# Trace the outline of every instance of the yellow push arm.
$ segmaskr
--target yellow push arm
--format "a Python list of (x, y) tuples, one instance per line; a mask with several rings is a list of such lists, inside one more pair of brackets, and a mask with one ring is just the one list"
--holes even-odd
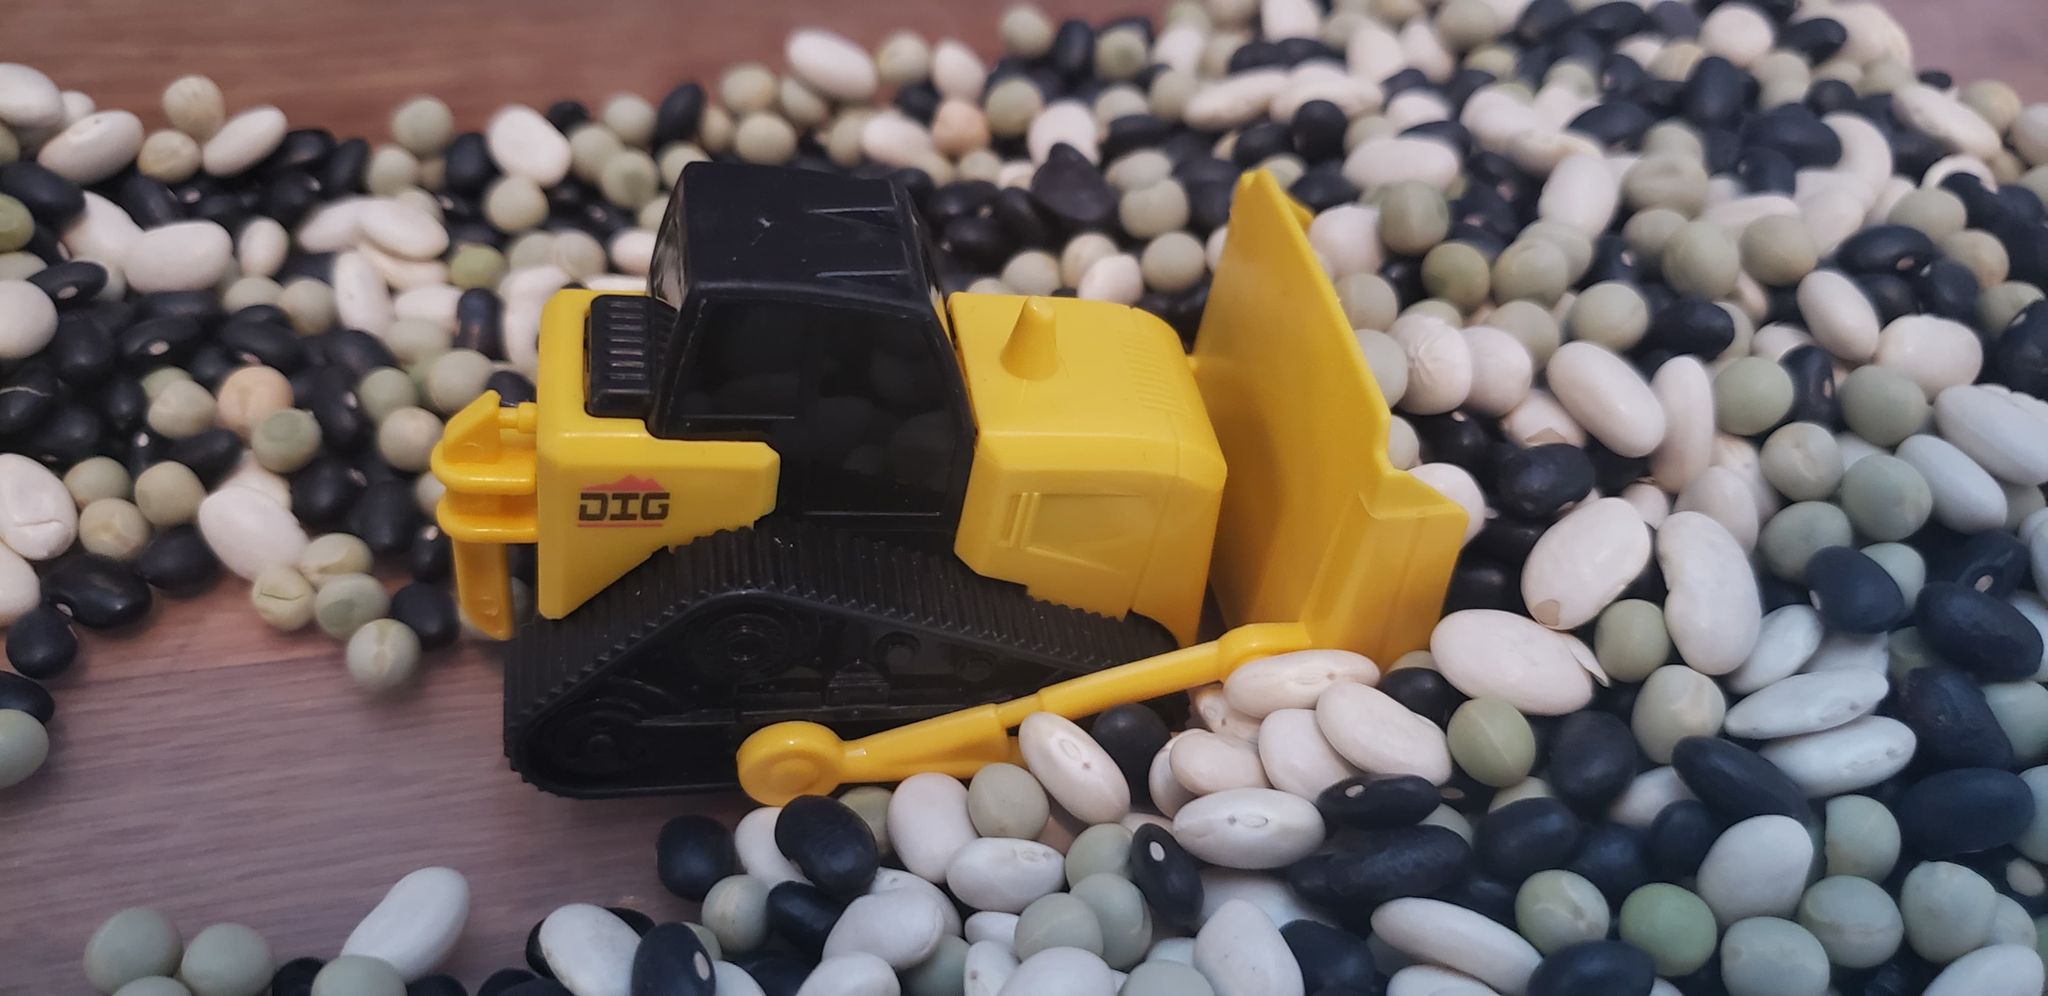
[(1220, 639), (1050, 685), (1032, 695), (1002, 703), (966, 709), (847, 742), (819, 723), (787, 722), (766, 727), (748, 738), (736, 756), (742, 789), (764, 805), (781, 805), (801, 794), (827, 794), (842, 784), (899, 781), (921, 771), (938, 771), (966, 778), (987, 764), (1015, 759), (1015, 745), (1008, 732), (1033, 712), (1049, 712), (1075, 720), (1123, 703), (1138, 702), (1221, 680), (1237, 666), (1260, 657), (1310, 648), (1307, 632), (1298, 622), (1245, 625), (1224, 634)]

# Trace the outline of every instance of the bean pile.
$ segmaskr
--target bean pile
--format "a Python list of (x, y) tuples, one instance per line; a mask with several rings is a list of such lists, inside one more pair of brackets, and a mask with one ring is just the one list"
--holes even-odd
[[(690, 160), (729, 159), (881, 175), (908, 187), (937, 237), (948, 287), (1124, 301), (1193, 333), (1240, 172), (1269, 169), (1314, 213), (1308, 232), (1396, 418), (1390, 455), (1472, 513), (1451, 591), (1428, 648), (1389, 662), (1322, 650), (1266, 658), (1191, 696), (1189, 730), (1130, 705), (1078, 724), (1040, 713), (1019, 728), (1023, 766), (993, 765), (966, 782), (938, 773), (750, 812), (735, 829), (681, 816), (657, 842), (660, 881), (701, 910), (693, 924), (581, 903), (553, 911), (479, 994), (870, 996), (1413, 996), (1613, 994), (2033, 996), (2043, 991), (2048, 848), (2048, 499), (2048, 112), (2001, 84), (1915, 70), (1905, 32), (1868, 1), (1176, 0), (1162, 17), (1054, 23), (1028, 5), (1007, 12), (993, 65), (960, 42), (895, 32), (872, 52), (822, 30), (791, 35), (782, 72), (751, 62), (663, 96), (504, 109), (473, 133), (427, 96), (398, 107), (384, 145), (291, 126), (275, 108), (228, 109), (203, 76), (171, 84), (158, 131), (18, 65), (0, 70), (0, 562), (10, 673), (0, 679), (0, 786), (29, 776), (46, 752), (50, 678), (77, 654), (72, 626), (123, 627), (226, 569), (249, 580), (262, 619), (347, 639), (350, 675), (369, 689), (394, 687), (459, 630), (424, 462), (445, 415), (490, 389), (530, 399), (539, 306), (557, 288), (638, 286), (667, 189)], [(85, 948), (87, 980), (120, 996), (435, 996), (467, 990), (437, 970), (462, 932), (470, 900), (461, 874), (428, 868), (402, 879), (330, 959), (275, 960), (259, 934), (229, 923), (191, 937), (146, 908), (116, 914)], [(401, 558), (415, 581), (387, 598), (376, 557)]]

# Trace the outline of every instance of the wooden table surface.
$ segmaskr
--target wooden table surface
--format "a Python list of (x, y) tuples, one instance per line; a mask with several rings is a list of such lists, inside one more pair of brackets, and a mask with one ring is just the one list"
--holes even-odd
[[(632, 904), (662, 919), (689, 915), (689, 906), (662, 891), (652, 872), (653, 836), (663, 819), (692, 810), (735, 816), (743, 801), (732, 797), (576, 803), (539, 794), (508, 772), (500, 750), (499, 677), (490, 647), (471, 645), (434, 656), (420, 685), (392, 699), (366, 702), (345, 677), (336, 644), (318, 636), (279, 637), (252, 619), (243, 584), (230, 580), (199, 599), (163, 603), (139, 633), (91, 642), (78, 670), (53, 686), (59, 701), (53, 757), (43, 774), (0, 797), (0, 995), (88, 993), (77, 965), (82, 943), (104, 916), (125, 905), (150, 904), (171, 914), (188, 936), (212, 921), (239, 920), (266, 934), (278, 956), (330, 955), (391, 882), (416, 867), (447, 864), (470, 876), (474, 903), (469, 929), (449, 968), (473, 987), (491, 969), (517, 963), (527, 928), (559, 903)], [(232, 108), (274, 102), (295, 122), (383, 139), (389, 108), (416, 92), (440, 95), (468, 128), (508, 100), (540, 105), (570, 95), (594, 104), (620, 90), (657, 98), (683, 77), (710, 79), (738, 57), (779, 64), (782, 39), (797, 24), (825, 24), (871, 44), (890, 28), (916, 24), (930, 37), (956, 36), (989, 53), (1001, 4), (995, 0), (866, 0), (860, 3), (756, 0), (715, 12), (706, 1), (608, 0), (578, 4), (524, 0), (237, 0), (208, 4), (97, 0), (42, 3), (0, 3), (0, 61), (27, 61), (108, 106), (130, 108), (160, 126), (157, 93), (176, 74), (203, 70), (223, 85)], [(1938, 5), (1898, 0), (1923, 65), (2009, 80), (2031, 99), (2048, 99), (2048, 31), (2032, 0), (1956, 0)], [(1084, 0), (1045, 0), (1055, 14), (1103, 11)]]

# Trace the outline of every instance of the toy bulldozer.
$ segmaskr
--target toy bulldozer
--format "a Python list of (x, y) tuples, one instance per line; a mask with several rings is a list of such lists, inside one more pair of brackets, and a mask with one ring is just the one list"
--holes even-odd
[[(1463, 510), (1387, 461), (1388, 410), (1303, 232), (1306, 214), (1263, 172), (1242, 179), (1192, 357), (1165, 323), (1132, 307), (1073, 299), (940, 293), (909, 195), (886, 181), (706, 162), (686, 168), (662, 225), (647, 296), (560, 291), (542, 315), (536, 402), (503, 408), (490, 392), (451, 418), (432, 467), (448, 488), (437, 517), (453, 541), (460, 603), (472, 625), (505, 640), (506, 755), (526, 780), (559, 795), (594, 797), (742, 788), (762, 803), (935, 769), (964, 776), (1015, 753), (1010, 730), (1035, 710), (1077, 717), (1216, 681), (1254, 657), (1314, 647), (1349, 648), (1382, 661), (1427, 643), (1465, 527)], [(505, 544), (537, 544), (536, 617), (515, 626)], [(1199, 643), (1206, 594), (1230, 630)]]

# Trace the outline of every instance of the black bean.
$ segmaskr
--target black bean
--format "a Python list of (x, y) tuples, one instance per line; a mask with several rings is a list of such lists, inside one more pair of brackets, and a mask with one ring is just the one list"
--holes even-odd
[(991, 271), (999, 269), (1018, 247), (1005, 228), (992, 217), (978, 215), (957, 218), (946, 225), (939, 241), (941, 248), (966, 265), (980, 271)]
[(337, 143), (318, 170), (320, 190), (324, 198), (333, 199), (362, 192), (364, 175), (370, 152), (366, 139), (356, 137)]
[(320, 371), (321, 377), (310, 397), (299, 399), (299, 404), (313, 414), (321, 429), (323, 447), (338, 452), (352, 452), (363, 446), (375, 431), (370, 419), (362, 411), (351, 380), (332, 367)]
[(1713, 127), (1727, 127), (1738, 122), (1749, 99), (1748, 89), (1756, 84), (1750, 75), (1720, 56), (1707, 56), (1697, 63), (1681, 90), (1680, 108), (1685, 118), (1699, 125)]
[(1118, 204), (1116, 196), (1095, 166), (1069, 144), (1058, 143), (1031, 179), (1030, 191), (1042, 208), (1074, 229), (1102, 228), (1115, 215)]
[(182, 364), (188, 374), (193, 380), (211, 391), (217, 391), (225, 378), (241, 365), (228, 351), (217, 343), (209, 341), (201, 344), (192, 350), (191, 356)]
[(552, 980), (556, 976), (547, 962), (539, 941), (540, 930), (545, 920), (535, 923), (527, 936), (524, 948), (524, 958), (532, 972), (542, 978)]
[(2000, 598), (2008, 598), (2030, 579), (2031, 563), (2027, 546), (2011, 534), (2001, 531), (1987, 531), (1928, 552), (1928, 580), (1952, 582)]
[(1559, 723), (1549, 746), (1546, 778), (1558, 796), (1588, 814), (1602, 811), (1625, 790), (1637, 772), (1639, 753), (1634, 736), (1627, 722), (1603, 712), (1583, 711), (1569, 715)]
[(467, 194), (480, 194), (498, 175), (498, 170), (489, 153), (485, 140), (481, 134), (474, 132), (465, 132), (454, 137), (444, 155), (444, 181), (448, 189)]
[(1826, 17), (1812, 17), (1788, 25), (1779, 32), (1777, 41), (1780, 47), (1791, 49), (1807, 57), (1810, 62), (1817, 65), (1833, 57), (1848, 41), (1848, 32), (1840, 22)]
[(1957, 261), (1943, 258), (1932, 261), (1915, 276), (1914, 281), (1918, 294), (1921, 311), (1974, 326), (1977, 320), (1977, 301), (1982, 289), (1972, 270)]
[(1519, 883), (1537, 872), (1563, 866), (1577, 849), (1583, 836), (1584, 826), (1563, 802), (1552, 798), (1536, 797), (1516, 801), (1486, 814), (1477, 823), (1473, 848), (1482, 869), (1510, 883)]
[(1112, 707), (1096, 716), (1089, 728), (1090, 735), (1116, 763), (1130, 789), (1134, 804), (1150, 805), (1148, 778), (1151, 763), (1171, 734), (1166, 722), (1151, 708), (1141, 703), (1127, 703)]
[(536, 395), (534, 385), (524, 375), (512, 370), (501, 370), (493, 373), (486, 381), (486, 389), (495, 392), (499, 395), (501, 406), (511, 406), (535, 400)]
[(125, 437), (121, 460), (132, 477), (138, 475), (150, 466), (168, 459), (168, 453), (172, 445), (169, 441), (146, 430), (135, 430)]
[(325, 964), (323, 960), (313, 957), (300, 957), (288, 961), (279, 967), (272, 976), (269, 992), (271, 996), (310, 996), (312, 983), (314, 979)]
[(694, 930), (682, 923), (664, 923), (645, 932), (633, 956), (630, 981), (632, 992), (644, 996), (710, 996), (715, 992), (716, 982), (712, 969), (712, 959)]
[[(38, 682), (51, 680), (67, 671), (78, 656), (79, 642), (69, 617), (55, 607), (45, 604), (20, 615), (6, 631), (5, 646), (7, 660), (21, 676)], [(6, 689), (0, 685), (0, 708), (15, 708), (6, 702)]]
[(1451, 714), (1466, 698), (1453, 687), (1435, 669), (1423, 667), (1396, 668), (1383, 676), (1378, 686), (1379, 690), (1407, 708), (1441, 727), (1447, 724)]
[(1520, 611), (1522, 605), (1519, 593), (1520, 571), (1468, 552), (1461, 556), (1454, 568), (1441, 611), (1445, 614), (1471, 609), (1489, 609), (1505, 611)]
[(2034, 191), (2017, 185), (1999, 187), (1994, 196), (2004, 212), (2008, 224), (2037, 225), (2048, 219), (2048, 207)]
[(2029, 678), (2040, 668), (2043, 650), (2042, 635), (2019, 610), (2001, 599), (1950, 581), (1931, 581), (1922, 587), (1915, 604), (1915, 621), (1928, 646), (1948, 661), (1988, 681), (2005, 681)]
[(513, 988), (537, 978), (533, 973), (523, 969), (509, 968), (493, 972), (478, 988), (476, 996), (502, 996)]
[(197, 594), (210, 586), (220, 575), (221, 565), (197, 529), (190, 525), (178, 525), (159, 532), (141, 552), (134, 563), (136, 573), (152, 586), (170, 595), (185, 596)]
[(1778, 193), (1790, 196), (1796, 189), (1797, 166), (1789, 156), (1774, 148), (1763, 146), (1752, 146), (1744, 151), (1736, 163), (1735, 172), (1744, 189), (1753, 193)]
[(103, 382), (114, 370), (117, 360), (117, 349), (113, 337), (91, 312), (72, 310), (61, 313), (55, 335), (46, 352), (54, 364), (57, 375), (71, 385), (92, 386)]
[(1020, 248), (1046, 248), (1054, 245), (1056, 237), (1051, 220), (1046, 217), (1028, 191), (1017, 188), (1004, 188), (998, 192), (989, 205), (990, 216), (1000, 224), (1013, 242)]
[(1383, 829), (1410, 826), (1420, 822), (1443, 803), (1441, 793), (1428, 779), (1412, 775), (1384, 776), (1358, 775), (1332, 785), (1322, 791), (1315, 801), (1324, 818), (1332, 823), (1357, 829)]
[(391, 597), (389, 615), (414, 631), (423, 650), (434, 650), (452, 644), (460, 634), (460, 617), (451, 592), (444, 585), (416, 582), (400, 588)]
[(1535, 544), (1549, 527), (1548, 521), (1530, 520), (1504, 514), (1489, 517), (1470, 545), (1470, 549), (1498, 563), (1518, 569), (1527, 559)]
[(424, 977), (407, 984), (404, 996), (468, 996), (468, 990), (454, 977), (444, 974), (437, 974)]
[(348, 515), (348, 530), (362, 538), (372, 551), (380, 555), (397, 553), (406, 549), (421, 518), (410, 481), (392, 480), (372, 484), (366, 488)]
[(1366, 912), (1392, 899), (1432, 895), (1463, 879), (1472, 867), (1472, 847), (1454, 831), (1436, 825), (1418, 825), (1362, 831), (1333, 849), (1303, 859), (1288, 867), (1287, 880), (1300, 894), (1334, 910)]
[(1069, 19), (1059, 23), (1047, 58), (1053, 70), (1069, 80), (1079, 80), (1093, 73), (1096, 32), (1088, 22), (1078, 19)]
[(1853, 110), (1859, 100), (1853, 86), (1838, 79), (1823, 79), (1817, 81), (1809, 88), (1805, 101), (1806, 105), (1817, 114), (1826, 114)]
[(68, 466), (96, 454), (103, 445), (107, 428), (103, 420), (92, 408), (76, 403), (59, 403), (41, 423), (25, 450), (30, 455), (48, 464)]
[(1651, 80), (1642, 64), (1622, 53), (1616, 52), (1608, 55), (1601, 63), (1598, 81), (1603, 97), (1609, 100), (1635, 100), (1655, 115), (1670, 108), (1659, 107), (1659, 102), (1644, 91)]
[(1343, 136), (1350, 125), (1348, 116), (1333, 103), (1327, 100), (1318, 99), (1305, 102), (1297, 108), (1287, 127), (1293, 149), (1306, 160), (1312, 163), (1343, 156)]
[(1597, 887), (1612, 905), (1618, 906), (1632, 891), (1652, 880), (1643, 838), (1635, 829), (1620, 824), (1604, 823), (1594, 825), (1585, 834), (1576, 854), (1562, 867), (1583, 877)]
[(1165, 828), (1147, 824), (1134, 833), (1129, 853), (1130, 878), (1144, 896), (1155, 915), (1165, 924), (1179, 928), (1191, 928), (1200, 925), (1204, 890), (1197, 861), (1184, 850)]
[(1647, 457), (1624, 457), (1595, 440), (1589, 440), (1584, 449), (1584, 454), (1592, 464), (1595, 486), (1608, 494), (1617, 493), (1629, 485), (1649, 476), (1649, 466)]
[(1834, 166), (1842, 157), (1842, 146), (1839, 136), (1816, 115), (1802, 104), (1784, 104), (1751, 117), (1744, 129), (1745, 144), (1768, 146), (1784, 153), (1802, 168)]
[(175, 442), (167, 455), (168, 459), (185, 464), (210, 489), (217, 485), (239, 464), (243, 449), (241, 439), (230, 430), (215, 428)]
[(907, 117), (927, 126), (932, 122), (941, 99), (935, 86), (930, 81), (918, 81), (901, 87), (892, 100), (893, 106)]
[(1239, 137), (1232, 150), (1232, 160), (1241, 166), (1250, 168), (1270, 157), (1290, 151), (1293, 140), (1286, 124), (1270, 121), (1264, 121), (1246, 127), (1239, 133)]
[(1889, 573), (1873, 559), (1852, 547), (1836, 546), (1817, 551), (1805, 566), (1805, 582), (1812, 593), (1816, 607), (1833, 630), (1870, 634), (1887, 632), (1906, 618), (1907, 607), (1903, 593)]
[(116, 194), (116, 201), (140, 227), (146, 230), (183, 220), (186, 215), (186, 207), (165, 183), (138, 173), (131, 174), (121, 181)]
[(331, 132), (321, 128), (299, 128), (288, 131), (281, 143), (256, 169), (266, 177), (276, 178), (291, 172), (316, 172), (338, 145)]
[(1655, 963), (1649, 954), (1631, 945), (1619, 941), (1597, 940), (1570, 945), (1547, 954), (1530, 977), (1526, 991), (1529, 996), (1647, 996), (1657, 981)]
[(305, 365), (308, 355), (301, 338), (287, 325), (267, 321), (229, 320), (218, 332), (217, 342), (242, 362), (269, 366), (287, 374), (294, 372)]
[(125, 563), (94, 554), (76, 553), (60, 559), (44, 576), (44, 595), (52, 603), (66, 610), (77, 624), (93, 629), (112, 629), (137, 621), (148, 613), (153, 599), (148, 585)]
[(1895, 807), (1903, 842), (1917, 854), (1937, 860), (2003, 846), (2025, 832), (2034, 815), (2033, 793), (2025, 781), (2011, 772), (1990, 768), (1964, 768), (1935, 773), (1916, 782), (1899, 797)]
[(197, 320), (185, 316), (169, 316), (142, 320), (122, 332), (118, 338), (117, 349), (123, 360), (134, 367), (145, 368), (180, 363), (202, 340), (205, 331)]
[(580, 101), (572, 99), (562, 99), (554, 102), (544, 109), (543, 117), (565, 134), (580, 125), (592, 120), (589, 108)]
[(792, 880), (777, 884), (769, 892), (767, 900), (767, 920), (772, 931), (797, 950), (814, 958), (819, 955), (828, 936), (843, 910), (843, 905), (815, 886)]
[(452, 547), (448, 538), (436, 524), (429, 522), (416, 533), (407, 555), (407, 570), (414, 580), (420, 582), (440, 582), (448, 577), (452, 568)]
[(1281, 933), (1300, 970), (1305, 991), (1312, 993), (1326, 992), (1330, 987), (1345, 987), (1368, 992), (1377, 990), (1376, 971), (1371, 951), (1363, 939), (1346, 931), (1311, 920), (1296, 920), (1282, 926)]
[(1513, 927), (1516, 921), (1514, 906), (1517, 888), (1476, 872), (1435, 893), (1431, 897), (1481, 914), (1503, 925)]
[(2008, 254), (2012, 279), (2040, 286), (2048, 285), (2048, 225), (2035, 225), (2015, 228), (1997, 233), (2005, 246)]
[(1869, 273), (1856, 275), (1854, 279), (1875, 308), (1881, 322), (1887, 324), (1894, 319), (1914, 312), (1917, 306), (1917, 294), (1911, 282), (1899, 275), (1887, 273)]
[(634, 930), (638, 935), (645, 936), (655, 927), (655, 921), (649, 915), (631, 907), (612, 906), (605, 909), (616, 916)]
[(1547, 41), (1565, 29), (1577, 17), (1577, 12), (1567, 0), (1535, 0), (1523, 9), (1514, 26), (1514, 35), (1526, 44), (1533, 45)]
[(42, 290), (59, 308), (91, 301), (105, 286), (109, 274), (103, 265), (89, 260), (71, 260), (49, 266), (26, 279)]
[(1977, 682), (1956, 668), (1936, 665), (1911, 669), (1900, 679), (1895, 698), (1894, 715), (1914, 732), (1917, 746), (1914, 760), (1931, 768), (2012, 767), (2017, 763), (2014, 748)]
[(1777, 814), (1805, 821), (1812, 815), (1804, 792), (1771, 762), (1743, 746), (1712, 736), (1694, 736), (1681, 739), (1673, 750), (1672, 763), (1684, 785), (1721, 818), (1731, 823), (1755, 816)]
[(1226, 65), (1227, 72), (1232, 74), (1255, 69), (1285, 66), (1287, 62), (1286, 54), (1277, 43), (1263, 40), (1253, 40), (1243, 44), (1233, 51)]
[(1646, 850), (1651, 871), (1662, 881), (1676, 882), (1695, 876), (1709, 849), (1726, 827), (1704, 803), (1691, 799), (1682, 799), (1667, 805), (1657, 816), (1650, 827)]
[(709, 817), (698, 815), (684, 815), (670, 820), (661, 828), (656, 847), (658, 876), (664, 887), (677, 896), (699, 902), (718, 881), (735, 873), (737, 859), (731, 834), (724, 825)]
[(338, 328), (305, 340), (309, 343), (317, 343), (318, 354), (323, 362), (340, 367), (348, 376), (342, 383), (359, 381), (361, 377), (380, 367), (399, 367), (399, 362), (382, 340), (369, 333), (354, 329)]
[(1646, 131), (1658, 120), (1651, 111), (1639, 104), (1628, 101), (1614, 101), (1595, 105), (1577, 116), (1569, 125), (1570, 130), (1586, 134), (1611, 147), (1638, 148)]
[(1778, 363), (1791, 375), (1794, 387), (1794, 401), (1787, 414), (1787, 421), (1812, 422), (1831, 429), (1839, 425), (1840, 409), (1836, 394), (1833, 359), (1822, 349), (1814, 345), (1802, 345), (1784, 353)]
[(11, 671), (0, 670), (0, 710), (13, 710), (26, 712), (44, 725), (50, 724), (55, 714), (55, 700), (39, 682)]
[(503, 991), (503, 996), (573, 996), (572, 992), (565, 986), (551, 978), (537, 978), (513, 986)]
[(301, 521), (315, 528), (325, 528), (338, 524), (368, 485), (362, 474), (345, 461), (333, 456), (320, 456), (290, 477), (291, 510)]
[(1186, 190), (1190, 206), (1190, 230), (1198, 235), (1205, 236), (1224, 225), (1227, 221), (1234, 188), (1231, 182), (1198, 182), (1188, 184)]
[(779, 850), (814, 884), (831, 896), (848, 901), (865, 893), (879, 868), (879, 847), (867, 823), (848, 806), (831, 797), (807, 795), (786, 802), (775, 824), (774, 838)]
[(1941, 967), (1927, 962), (1906, 946), (1901, 945), (1901, 951), (1866, 975), (1861, 992), (1862, 996), (1915, 996), (1924, 992)]
[(695, 136), (706, 105), (706, 95), (701, 85), (693, 81), (683, 83), (670, 90), (657, 105), (652, 147), (659, 149), (673, 142), (691, 141)]
[(1726, 351), (1734, 341), (1735, 329), (1733, 317), (1713, 301), (1690, 297), (1680, 297), (1656, 312), (1638, 349), (1713, 358)]
[(60, 229), (84, 211), (85, 203), (82, 189), (75, 183), (32, 161), (19, 161), (0, 167), (0, 193), (14, 197), (26, 207), (39, 225), (53, 230)]
[(1854, 273), (1884, 273), (1896, 275), (1909, 275), (1921, 269), (1936, 258), (1937, 250), (1929, 236), (1917, 229), (1904, 225), (1886, 224), (1865, 228), (1845, 240), (1837, 251), (1837, 261), (1844, 269)]
[(925, 206), (925, 214), (934, 224), (942, 226), (958, 218), (974, 216), (991, 206), (999, 191), (993, 183), (983, 180), (966, 180), (947, 183), (934, 189)]
[(110, 431), (118, 435), (128, 433), (140, 427), (146, 416), (149, 399), (137, 380), (118, 377), (105, 383), (97, 394), (97, 406)]
[(39, 424), (57, 408), (59, 395), (63, 388), (47, 360), (32, 358), (0, 380), (0, 436), (9, 436), (25, 432)]
[(732, 956), (732, 961), (750, 976), (763, 991), (764, 996), (793, 996), (809, 977), (811, 966), (801, 959), (786, 952), (768, 951)]
[(1583, 450), (1570, 444), (1558, 443), (1524, 448), (1508, 446), (1496, 461), (1492, 480), (1491, 501), (1504, 512), (1538, 519), (1552, 518), (1567, 506), (1585, 497), (1594, 487), (1594, 467)]
[(1497, 437), (1481, 419), (1466, 412), (1455, 411), (1439, 415), (1413, 416), (1410, 420), (1425, 458), (1432, 462), (1450, 463), (1468, 471), (1484, 486), (1491, 480)]

